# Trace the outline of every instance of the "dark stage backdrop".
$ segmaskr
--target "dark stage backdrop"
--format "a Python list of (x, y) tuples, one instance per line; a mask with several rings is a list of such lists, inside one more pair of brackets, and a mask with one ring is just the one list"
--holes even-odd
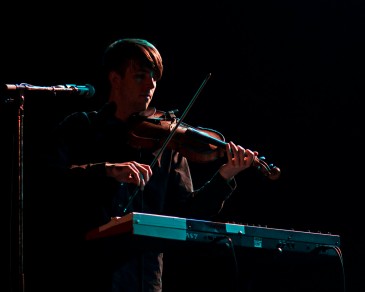
[[(165, 73), (158, 85), (152, 105), (162, 110), (178, 109), (182, 114), (208, 73), (211, 77), (186, 117), (185, 122), (193, 126), (202, 126), (220, 131), (226, 139), (254, 150), (281, 169), (281, 177), (273, 182), (256, 169), (237, 176), (238, 188), (216, 220), (289, 229), (316, 231), (341, 235), (348, 292), (365, 291), (362, 281), (364, 254), (363, 216), (364, 128), (364, 20), (365, 7), (360, 0), (346, 1), (203, 1), (166, 2), (139, 1), (132, 3), (116, 3), (109, 1), (87, 5), (76, 9), (73, 4), (61, 3), (52, 7), (28, 2), (20, 7), (9, 5), (3, 10), (9, 18), (1, 18), (0, 75), (1, 85), (27, 83), (39, 86), (48, 86), (60, 84), (93, 84), (96, 90), (95, 96), (89, 99), (78, 96), (54, 96), (50, 94), (27, 92), (25, 102), (24, 146), (25, 150), (25, 181), (40, 170), (41, 162), (37, 161), (37, 156), (42, 150), (41, 140), (45, 138), (44, 132), (49, 130), (66, 115), (76, 110), (97, 109), (101, 104), (105, 84), (100, 73), (101, 57), (106, 45), (117, 38), (128, 37), (139, 37), (148, 39), (158, 47), (164, 58)], [(17, 164), (16, 142), (17, 134), (17, 105), (6, 103), (8, 92), (1, 92), (1, 131), (2, 201), (1, 205), (7, 238), (4, 262), (9, 273), (14, 266), (10, 254), (15, 253), (12, 220), (16, 216), (17, 176), (13, 174)], [(196, 188), (216, 170), (217, 162), (204, 164), (191, 163)], [(25, 209), (32, 200), (33, 194), (24, 189)]]

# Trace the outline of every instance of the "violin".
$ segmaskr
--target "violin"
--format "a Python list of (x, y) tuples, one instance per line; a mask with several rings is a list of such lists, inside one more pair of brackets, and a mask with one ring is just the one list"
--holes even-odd
[[(166, 112), (157, 110), (154, 108), (148, 108), (147, 110), (133, 115), (130, 120), (129, 143), (133, 148), (142, 148), (155, 149), (167, 147), (178, 151), (189, 160), (200, 163), (210, 162), (222, 157), (225, 155), (227, 142), (221, 133), (212, 129), (200, 127), (193, 127), (179, 121), (175, 114), (179, 110), (173, 110)], [(272, 181), (280, 177), (280, 169), (272, 164), (268, 165), (264, 160), (266, 158), (254, 156), (253, 166), (259, 170)]]

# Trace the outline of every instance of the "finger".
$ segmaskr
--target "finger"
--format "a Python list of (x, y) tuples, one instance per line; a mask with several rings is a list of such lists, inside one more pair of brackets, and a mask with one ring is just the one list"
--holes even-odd
[(238, 149), (236, 145), (232, 142), (229, 142), (231, 151), (231, 155), (232, 159), (231, 159), (233, 163), (237, 161), (238, 159)]
[(132, 160), (129, 164), (130, 169), (134, 172), (138, 173), (139, 171), (139, 164), (137, 162), (133, 161)]
[(138, 185), (139, 183), (139, 172), (131, 171), (130, 171), (127, 176), (128, 182), (133, 183)]
[(256, 157), (257, 159), (258, 152), (257, 151), (253, 151), (252, 156), (251, 165), (253, 165), (255, 161)]
[(231, 163), (235, 166), (241, 166), (244, 162), (244, 156), (245, 150), (242, 146), (238, 146), (232, 142), (230, 142), (231, 147), (233, 156), (232, 154), (233, 159), (231, 159)]
[(151, 168), (147, 165), (136, 164), (135, 166), (136, 166), (138, 172), (137, 176), (138, 174), (137, 180), (138, 186), (143, 186), (148, 182), (150, 178), (152, 173)]
[(237, 146), (237, 156), (236, 154), (237, 160), (237, 164), (238, 166), (242, 166), (245, 162), (245, 158), (246, 152), (245, 148), (244, 148), (241, 146)]
[(148, 165), (143, 165), (145, 164), (141, 165), (140, 164), (139, 170), (145, 181), (146, 182), (148, 182), (152, 174), (152, 171), (150, 166)]
[(128, 171), (127, 178), (129, 183), (133, 183), (139, 186), (140, 184), (140, 175), (139, 177), (140, 172), (139, 170), (136, 162), (130, 162), (128, 165)]
[(232, 159), (233, 158), (232, 153), (231, 145), (232, 144), (228, 143), (226, 145), (227, 161), (230, 162)]
[(137, 172), (133, 175), (135, 175), (136, 184), (142, 188), (144, 188), (145, 185), (149, 180), (152, 174), (152, 171), (150, 166), (145, 164), (141, 164), (134, 161), (133, 160), (133, 164), (132, 168)]
[(249, 165), (253, 165), (252, 164), (254, 160), (255, 156), (254, 152), (248, 149), (246, 149), (245, 154), (245, 164)]

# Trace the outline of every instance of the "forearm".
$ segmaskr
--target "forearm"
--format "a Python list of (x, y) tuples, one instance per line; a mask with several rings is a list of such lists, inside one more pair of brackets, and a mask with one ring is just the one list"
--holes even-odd
[(218, 214), (222, 209), (226, 200), (229, 198), (237, 186), (234, 178), (230, 180), (226, 180), (221, 176), (219, 172), (216, 172), (210, 180), (205, 183), (202, 187), (194, 191), (188, 201), (188, 212), (196, 216), (207, 219)]
[(78, 165), (71, 165), (69, 168), (71, 172), (71, 173), (78, 174), (85, 176), (103, 176), (107, 175), (106, 166), (107, 163), (103, 162), (99, 163), (93, 163)]

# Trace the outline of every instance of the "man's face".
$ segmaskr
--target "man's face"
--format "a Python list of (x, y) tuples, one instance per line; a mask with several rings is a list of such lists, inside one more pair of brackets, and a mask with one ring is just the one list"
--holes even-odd
[(124, 77), (120, 77), (119, 88), (119, 95), (122, 103), (127, 104), (136, 112), (143, 111), (147, 109), (152, 99), (154, 92), (156, 88), (156, 82), (153, 70), (148, 69), (137, 66), (130, 65), (127, 69), (125, 73)]

